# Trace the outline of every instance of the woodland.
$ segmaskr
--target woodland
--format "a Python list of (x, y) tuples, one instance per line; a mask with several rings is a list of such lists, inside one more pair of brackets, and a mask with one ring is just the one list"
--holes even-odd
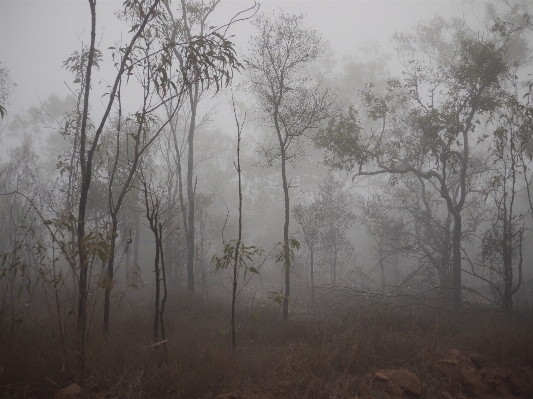
[[(115, 18), (125, 28), (112, 47), (99, 49), (98, 1), (87, 0), (88, 39), (57, 67), (70, 72), (69, 96), (52, 95), (22, 113), (9, 107), (17, 86), (0, 62), (0, 399), (15, 398), (368, 398), (533, 398), (533, 85), (533, 4), (526, 0), (496, 0), (476, 5), (479, 14), (447, 19), (438, 15), (390, 38), (391, 53), (370, 45), (339, 61), (321, 33), (310, 26), (305, 15), (277, 11), (265, 14), (255, 2), (218, 27), (210, 21), (221, 0), (125, 0)], [(229, 29), (246, 23), (254, 29), (245, 49), (238, 48)], [(107, 83), (104, 95), (99, 92), (104, 71)]]

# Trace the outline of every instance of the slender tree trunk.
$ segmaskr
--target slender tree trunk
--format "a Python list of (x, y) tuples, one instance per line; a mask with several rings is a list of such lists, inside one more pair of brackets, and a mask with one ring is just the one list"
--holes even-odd
[(281, 149), (282, 182), (283, 184), (285, 210), (284, 235), (284, 252), (285, 290), (283, 301), (283, 320), (288, 321), (289, 310), (290, 282), (290, 259), (289, 236), (289, 216), (290, 218), (289, 190), (286, 172), (286, 156), (284, 144)]
[[(164, 261), (165, 263), (166, 270), (165, 274), (171, 287), (173, 287), (175, 282), (174, 265), (174, 261), (172, 253), (173, 238), (172, 225), (172, 210), (169, 206), (169, 210), (167, 213), (165, 230), (166, 234), (165, 251), (161, 261), (165, 257)], [(169, 198), (169, 205), (171, 202), (171, 198)]]
[(334, 248), (334, 254), (332, 268), (332, 286), (334, 290), (336, 287), (336, 274), (338, 253), (337, 248), (336, 241), (333, 246)]
[[(181, 151), (178, 145), (176, 133), (176, 128), (175, 124), (171, 126), (173, 135), (173, 140), (174, 148), (176, 153), (177, 161), (177, 177), (178, 197), (180, 205), (180, 210), (182, 214), (183, 226), (184, 233), (185, 237), (186, 248), (185, 252), (189, 253), (188, 252), (189, 244), (189, 232), (187, 218), (187, 211), (184, 199), (183, 192), (183, 184), (181, 163), (182, 161)], [(183, 266), (184, 264), (183, 259), (186, 258), (182, 254), (182, 248), (178, 246), (179, 252), (177, 256), (176, 267), (176, 274), (179, 281), (179, 286), (181, 286)], [(188, 261), (187, 264), (188, 267)]]
[(82, 121), (81, 120), (80, 143), (81, 190), (78, 211), (78, 223), (77, 227), (78, 237), (78, 249), (80, 265), (78, 293), (78, 322), (77, 331), (78, 353), (78, 366), (81, 372), (85, 370), (85, 344), (87, 321), (87, 286), (88, 262), (85, 244), (85, 225), (87, 201), (91, 177), (91, 171), (87, 164), (86, 153), (88, 112), (92, 70), (95, 50), (96, 30), (96, 4), (95, 0), (89, 0), (91, 15), (91, 39), (87, 64)]
[(237, 165), (236, 165), (238, 176), (239, 211), (238, 238), (235, 249), (234, 265), (233, 270), (232, 304), (231, 322), (232, 342), (232, 348), (235, 353), (236, 347), (236, 340), (235, 317), (235, 310), (237, 291), (237, 283), (239, 260), (239, 254), (242, 237), (242, 191), (241, 178), (240, 155), (240, 148), (241, 132), (234, 108), (234, 112), (237, 125), (238, 134), (237, 147)]
[(139, 253), (140, 231), (140, 212), (137, 211), (135, 214), (135, 236), (134, 240), (133, 257), (133, 263), (135, 268), (139, 268)]
[(156, 245), (159, 245), (161, 254), (161, 267), (163, 287), (163, 297), (161, 301), (161, 305), (160, 309), (159, 318), (161, 330), (161, 338), (163, 342), (164, 358), (165, 365), (168, 361), (168, 349), (166, 341), (166, 334), (164, 320), (164, 311), (168, 293), (167, 288), (167, 280), (166, 269), (164, 260), (163, 243), (162, 245), (163, 230), (162, 225), (163, 224), (159, 223), (159, 234)]
[(194, 138), (199, 89), (198, 83), (194, 83), (194, 93), (190, 93), (191, 113), (191, 119), (189, 128), (188, 143), (188, 159), (187, 182), (188, 210), (188, 224), (187, 259), (188, 291), (190, 295), (194, 295), (195, 287), (194, 266), (195, 244), (195, 219), (194, 221), (195, 206), (193, 181), (194, 173)]
[(440, 263), (438, 271), (439, 271), (440, 287), (442, 299), (442, 306), (446, 308), (451, 307), (451, 294), (450, 257), (450, 229), (452, 217), (449, 211), (446, 221), (446, 228), (445, 232), (444, 239), (441, 245), (440, 256)]
[(452, 268), (452, 308), (456, 310), (460, 309), (462, 304), (461, 261), (461, 245), (462, 223), (460, 212), (454, 215), (454, 224), (452, 236), (453, 267)]
[(311, 302), (313, 310), (314, 311), (315, 306), (315, 302), (314, 281), (314, 251), (312, 247), (311, 246), (310, 253), (310, 272), (311, 292)]
[[(125, 281), (128, 282), (129, 275), (131, 268), (131, 245), (132, 241), (131, 234), (131, 227), (128, 232), (129, 233), (126, 240), (126, 247), (125, 245), (126, 253), (126, 258), (125, 277)], [(125, 232), (125, 236), (126, 234), (126, 230)]]
[(158, 242), (158, 233), (156, 227), (154, 233), (156, 240), (156, 251), (154, 263), (155, 279), (155, 293), (154, 316), (154, 323), (153, 327), (154, 343), (158, 343), (158, 332), (160, 312), (160, 271), (159, 264), (160, 250), (160, 246)]
[(104, 315), (103, 332), (106, 338), (109, 330), (110, 306), (110, 302), (111, 292), (113, 284), (114, 272), (114, 263), (116, 247), (116, 234), (118, 226), (117, 216), (112, 212), (112, 231), (110, 245), (109, 258), (107, 264), (107, 272), (105, 278), (105, 286), (104, 309)]

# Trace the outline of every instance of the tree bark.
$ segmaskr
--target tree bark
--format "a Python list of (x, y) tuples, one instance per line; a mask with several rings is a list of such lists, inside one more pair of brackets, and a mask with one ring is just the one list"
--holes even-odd
[(337, 249), (336, 240), (334, 240), (334, 246), (333, 244), (334, 250), (334, 254), (332, 268), (332, 286), (334, 290), (336, 287), (336, 281), (337, 263), (338, 253)]
[(78, 209), (78, 223), (77, 227), (78, 237), (78, 249), (80, 264), (78, 295), (78, 322), (77, 331), (78, 353), (78, 366), (82, 372), (85, 368), (85, 345), (87, 314), (87, 277), (88, 267), (86, 250), (85, 245), (85, 221), (87, 200), (91, 177), (91, 171), (87, 164), (86, 155), (87, 129), (89, 101), (90, 88), (91, 84), (92, 66), (94, 60), (96, 33), (96, 7), (95, 0), (89, 0), (91, 15), (91, 37), (87, 67), (85, 87), (83, 111), (80, 134), (80, 152), (81, 184), (80, 199)]
[(285, 217), (284, 226), (284, 257), (285, 285), (285, 289), (283, 301), (283, 320), (288, 322), (288, 314), (290, 290), (290, 259), (289, 236), (289, 220), (290, 214), (289, 193), (289, 189), (286, 174), (286, 161), (285, 144), (281, 148), (282, 184), (283, 182), (284, 200), (285, 207), (284, 212)]
[(187, 182), (188, 216), (188, 228), (187, 251), (187, 269), (188, 293), (194, 296), (195, 288), (194, 263), (195, 247), (195, 204), (194, 197), (195, 191), (193, 186), (194, 166), (194, 138), (196, 117), (198, 101), (199, 88), (198, 83), (194, 83), (194, 93), (190, 92), (191, 118), (189, 129), (188, 142), (188, 159)]
[(133, 262), (135, 268), (139, 268), (139, 254), (140, 232), (140, 212), (137, 211), (135, 214), (135, 228), (136, 228), (134, 241)]
[(460, 213), (456, 213), (454, 216), (454, 223), (452, 239), (453, 264), (452, 271), (452, 308), (456, 310), (460, 309), (462, 304), (461, 267), (461, 243), (462, 225), (462, 221)]
[(314, 311), (315, 304), (314, 281), (314, 251), (312, 247), (311, 246), (310, 253), (310, 270), (311, 290), (311, 302), (313, 310)]
[(113, 283), (114, 273), (114, 263), (116, 247), (116, 236), (115, 234), (117, 230), (118, 224), (117, 218), (115, 213), (112, 213), (112, 236), (110, 241), (110, 245), (109, 258), (107, 264), (107, 273), (105, 277), (105, 287), (104, 310), (104, 322), (103, 329), (104, 335), (106, 338), (109, 330), (110, 310), (110, 296)]

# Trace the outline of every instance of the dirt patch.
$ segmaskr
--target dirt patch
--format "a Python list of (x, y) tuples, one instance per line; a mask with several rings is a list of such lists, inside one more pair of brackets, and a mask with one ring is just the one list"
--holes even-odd
[[(443, 399), (465, 399), (472, 398), (495, 399), (523, 399), (533, 397), (533, 370), (530, 366), (513, 368), (509, 367), (501, 367), (485, 365), (489, 361), (474, 353), (463, 354), (459, 350), (455, 349), (444, 354), (438, 362), (432, 376), (431, 383), (439, 385), (432, 388), (441, 394), (437, 397)], [(302, 392), (288, 383), (282, 383), (275, 387), (263, 388), (253, 386), (242, 390), (218, 395), (215, 399), (268, 399), (313, 398), (323, 397), (334, 398), (388, 399), (414, 399), (422, 397), (429, 397), (424, 390), (425, 383), (412, 371), (402, 368), (398, 369), (379, 369), (357, 378), (354, 387), (353, 396), (349, 396), (346, 392), (337, 394), (326, 389), (310, 392)]]

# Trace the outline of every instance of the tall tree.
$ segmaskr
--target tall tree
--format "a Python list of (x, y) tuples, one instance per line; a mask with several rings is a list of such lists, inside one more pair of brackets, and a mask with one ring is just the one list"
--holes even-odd
[[(187, 176), (186, 180), (187, 202), (187, 211), (183, 210), (184, 214), (184, 225), (186, 230), (187, 252), (187, 285), (189, 294), (194, 294), (195, 287), (194, 270), (195, 248), (195, 195), (196, 179), (194, 175), (194, 140), (198, 122), (198, 107), (203, 94), (207, 92), (212, 88), (210, 83), (216, 86), (217, 92), (221, 84), (228, 84), (232, 76), (232, 69), (228, 68), (226, 74), (217, 79), (204, 79), (205, 73), (199, 65), (195, 63), (194, 58), (186, 58), (175, 46), (171, 48), (179, 64), (179, 72), (185, 82), (191, 82), (187, 92), (189, 105), (189, 112), (187, 140)], [(241, 65), (236, 61), (232, 46), (227, 45), (228, 41), (224, 36), (227, 30), (221, 35), (218, 28), (213, 30), (209, 23), (209, 18), (219, 4), (221, 0), (212, 0), (205, 2), (181, 0), (181, 6), (178, 10), (179, 17), (175, 17), (170, 2), (164, 2), (168, 16), (166, 27), (166, 33), (169, 43), (184, 42), (190, 42), (210, 35), (218, 41), (217, 45), (230, 51), (216, 54), (230, 62), (232, 66), (237, 68)], [(201, 50), (203, 54), (213, 52), (213, 43), (207, 45)], [(255, 2), (252, 7), (237, 14), (238, 15), (251, 10), (256, 10)], [(178, 153), (178, 162), (181, 162), (182, 154)], [(236, 16), (229, 22), (231, 26)], [(181, 165), (179, 178), (181, 179)], [(181, 192), (179, 198), (183, 198)]]
[[(525, 226), (525, 210), (520, 200), (520, 192), (527, 191), (529, 201), (531, 197), (527, 173), (530, 162), (525, 154), (530, 151), (528, 147), (531, 139), (531, 108), (525, 107), (518, 102), (515, 96), (510, 95), (506, 101), (506, 105), (499, 116), (491, 144), (492, 166), (484, 191), (488, 202), (493, 205), (491, 210), (492, 216), (490, 224), (482, 236), (481, 264), (488, 269), (488, 275), (482, 276), (475, 274), (483, 280), (488, 282), (496, 302), (500, 305), (503, 311), (511, 313), (513, 309), (513, 297), (518, 291), (522, 283), (523, 275), (523, 246)], [(528, 205), (531, 207), (531, 200)]]
[(321, 89), (318, 78), (314, 78), (305, 73), (306, 69), (319, 59), (323, 51), (321, 38), (315, 30), (304, 28), (304, 15), (288, 15), (281, 11), (277, 14), (261, 15), (253, 22), (258, 33), (250, 41), (250, 55), (245, 61), (251, 91), (257, 99), (259, 111), (276, 138), (276, 145), (262, 147), (262, 152), (270, 164), (279, 160), (284, 196), (284, 211), (285, 219), (283, 231), (285, 286), (283, 305), (283, 319), (288, 321), (288, 307), (290, 292), (290, 266), (289, 229), (290, 213), (289, 190), (290, 186), (287, 165), (295, 157), (299, 139), (308, 133), (319, 127), (330, 111), (331, 100), (329, 92)]
[[(400, 58), (405, 67), (404, 79), (400, 81), (391, 79), (385, 92), (377, 93), (370, 85), (362, 92), (369, 116), (375, 123), (373, 129), (363, 129), (354, 111), (333, 120), (321, 136), (331, 164), (338, 167), (356, 170), (358, 175), (397, 174), (411, 173), (435, 183), (453, 218), (452, 243), (453, 262), (452, 271), (452, 306), (458, 310), (461, 306), (461, 257), (462, 213), (472, 180), (471, 170), (472, 162), (471, 151), (483, 117), (490, 117), (498, 107), (502, 80), (509, 69), (506, 61), (505, 32), (492, 40), (486, 39), (467, 29), (462, 21), (447, 22), (439, 17), (428, 23), (418, 25), (414, 34), (397, 34), (395, 40)], [(458, 180), (457, 190), (452, 193), (450, 184)]]
[[(91, 19), (90, 43), (86, 63), (81, 67), (86, 69), (84, 87), (83, 109), (81, 119), (79, 160), (81, 175), (77, 224), (77, 236), (80, 267), (78, 297), (78, 343), (79, 365), (82, 370), (85, 366), (85, 347), (87, 320), (87, 299), (88, 261), (86, 241), (86, 225), (87, 207), (94, 166), (95, 153), (99, 146), (101, 136), (117, 97), (120, 85), (125, 74), (131, 75), (135, 73), (137, 68), (143, 69), (144, 62), (139, 62), (134, 52), (146, 50), (152, 64), (147, 74), (139, 74), (145, 77), (142, 82), (143, 87), (152, 86), (164, 96), (173, 88), (177, 94), (181, 93), (176, 84), (169, 79), (172, 62), (171, 53), (175, 50), (182, 54), (184, 76), (183, 81), (189, 87), (199, 81), (208, 86), (212, 83), (219, 87), (230, 82), (233, 71), (239, 65), (236, 60), (233, 44), (216, 32), (210, 34), (197, 36), (181, 44), (167, 38), (155, 41), (153, 47), (140, 41), (144, 38), (149, 38), (154, 35), (159, 38), (157, 26), (168, 21), (167, 16), (159, 3), (169, 4), (160, 0), (155, 0), (141, 3), (133, 0), (125, 1), (123, 15), (132, 26), (130, 32), (134, 32), (128, 44), (117, 50), (114, 57), (117, 72), (109, 90), (103, 114), (99, 121), (93, 125), (89, 121), (89, 101), (91, 90), (93, 68), (99, 52), (96, 48), (96, 0), (89, 0)], [(145, 127), (155, 120), (152, 117), (161, 104), (151, 104), (150, 109), (144, 96), (142, 112), (135, 113), (135, 120), (138, 125)], [(158, 124), (160, 130), (168, 123), (168, 119)]]

